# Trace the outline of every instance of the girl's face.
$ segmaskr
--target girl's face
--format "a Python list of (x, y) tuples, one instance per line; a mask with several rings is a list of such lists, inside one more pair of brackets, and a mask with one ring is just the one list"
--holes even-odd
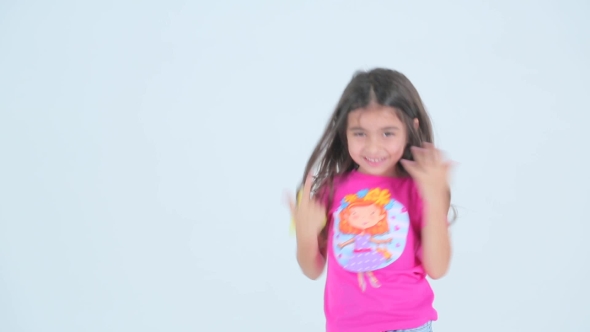
[(380, 210), (377, 206), (373, 205), (367, 206), (360, 206), (352, 207), (350, 211), (350, 215), (348, 217), (348, 221), (350, 225), (358, 229), (364, 230), (370, 228), (374, 226), (384, 217)]
[(371, 104), (365, 108), (356, 110), (349, 113), (347, 124), (347, 130), (348, 152), (355, 163), (359, 165), (359, 172), (375, 175), (384, 176), (398, 176), (396, 166), (403, 154), (407, 141), (407, 135), (405, 125), (398, 117), (394, 108), (375, 104)]

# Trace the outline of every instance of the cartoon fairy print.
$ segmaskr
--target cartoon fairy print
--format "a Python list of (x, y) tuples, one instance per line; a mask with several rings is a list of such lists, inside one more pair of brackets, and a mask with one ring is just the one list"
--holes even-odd
[(389, 191), (377, 188), (370, 190), (362, 190), (355, 194), (346, 196), (341, 203), (341, 207), (335, 213), (334, 247), (338, 261), (345, 270), (357, 273), (359, 286), (365, 292), (367, 279), (372, 287), (376, 288), (380, 287), (379, 281), (372, 272), (390, 264), (400, 256), (404, 246), (409, 222), (405, 208), (394, 200), (390, 199)]

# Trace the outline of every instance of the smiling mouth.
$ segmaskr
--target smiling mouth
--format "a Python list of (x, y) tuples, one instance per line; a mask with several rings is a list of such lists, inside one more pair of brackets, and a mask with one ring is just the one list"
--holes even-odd
[(386, 158), (371, 158), (365, 157), (364, 159), (369, 162), (372, 163), (379, 163), (385, 161)]

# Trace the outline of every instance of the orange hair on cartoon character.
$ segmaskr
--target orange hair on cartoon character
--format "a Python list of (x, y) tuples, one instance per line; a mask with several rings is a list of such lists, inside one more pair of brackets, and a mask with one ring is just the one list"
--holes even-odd
[[(359, 234), (363, 232), (373, 235), (377, 235), (384, 234), (389, 231), (389, 225), (387, 221), (387, 212), (383, 206), (374, 201), (356, 198), (352, 201), (340, 213), (340, 219), (339, 228), (342, 233), (347, 234)], [(364, 207), (369, 207), (373, 206), (379, 211), (379, 221), (374, 225), (365, 229), (362, 229), (351, 225), (350, 220), (351, 215), (354, 209)]]

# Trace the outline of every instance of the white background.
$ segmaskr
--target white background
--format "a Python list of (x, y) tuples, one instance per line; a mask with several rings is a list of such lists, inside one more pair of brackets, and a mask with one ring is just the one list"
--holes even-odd
[(355, 70), (384, 66), (402, 71), (415, 83), (433, 119), (438, 145), (460, 164), (455, 171), (453, 199), (461, 217), (453, 227), (454, 256), (450, 274), (433, 284), (440, 317), (434, 331), (583, 331), (590, 315), (589, 221), (588, 96), (590, 85), (590, 3), (586, 1), (217, 1), (3, 1), (0, 11), (0, 332), (154, 331), (323, 331), (323, 281), (308, 281), (300, 272), (294, 256), (294, 239), (288, 235), (289, 212), (283, 203), (283, 189), (294, 190), (312, 149), (342, 91)]

